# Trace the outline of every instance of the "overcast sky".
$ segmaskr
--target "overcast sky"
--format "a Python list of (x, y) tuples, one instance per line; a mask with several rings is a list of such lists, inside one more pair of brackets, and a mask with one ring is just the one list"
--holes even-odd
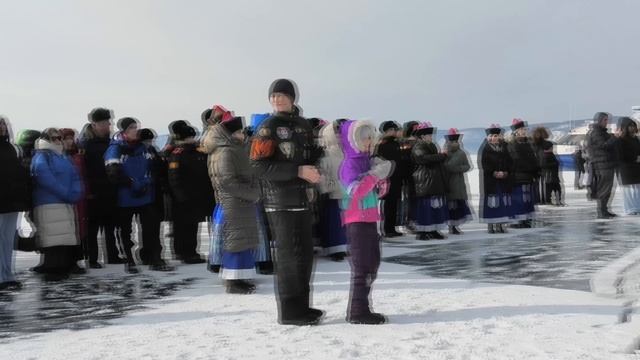
[(597, 111), (607, 111), (619, 115), (628, 114), (632, 105), (640, 105), (640, 0), (587, 1), (583, 0), (386, 1), (302, 0), (165, 1), (161, 0), (91, 1), (26, 1), (0, 0), (0, 113), (9, 117), (15, 128), (81, 127), (89, 110), (97, 105), (112, 108), (116, 117), (136, 116), (144, 125), (165, 134), (168, 122), (184, 118), (199, 126), (201, 110), (218, 103), (249, 119), (251, 113), (270, 111), (266, 92), (271, 81), (282, 76), (295, 80), (300, 90), (300, 103), (305, 115), (333, 119), (342, 117), (405, 121), (430, 121), (440, 128), (482, 126), (492, 123), (509, 124), (514, 116), (534, 122), (589, 118)]

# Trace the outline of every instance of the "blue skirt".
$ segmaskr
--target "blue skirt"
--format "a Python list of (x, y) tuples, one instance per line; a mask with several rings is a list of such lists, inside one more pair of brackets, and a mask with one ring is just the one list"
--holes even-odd
[(222, 261), (220, 275), (221, 279), (230, 280), (251, 279), (254, 278), (256, 273), (255, 268), (255, 258), (253, 250), (243, 250), (245, 251), (233, 252), (223, 251), (222, 256)]
[(483, 194), (482, 204), (480, 210), (480, 221), (484, 223), (493, 224), (506, 223), (511, 221), (510, 216), (512, 212), (511, 208), (512, 204), (511, 193), (504, 193), (499, 185), (495, 194)]
[(448, 200), (449, 225), (454, 226), (458, 226), (467, 222), (473, 219), (472, 215), (471, 210), (468, 205), (466, 200)]
[(322, 243), (323, 251), (326, 256), (337, 253), (347, 251), (347, 242), (345, 228), (342, 223), (341, 212), (339, 200), (333, 199), (326, 199), (321, 209), (320, 226), (320, 232)]
[[(258, 224), (258, 234), (259, 242), (257, 248), (234, 253), (224, 251), (224, 214), (220, 205), (216, 205), (212, 217), (212, 230), (210, 240), (209, 256), (208, 261), (210, 265), (218, 265), (223, 267), (223, 271), (221, 275), (224, 279), (224, 268), (233, 269), (250, 269), (248, 268), (241, 268), (237, 266), (245, 266), (248, 262), (248, 255), (244, 254), (241, 260), (232, 257), (236, 255), (228, 255), (230, 254), (241, 254), (247, 252), (251, 255), (251, 271), (254, 272), (255, 262), (262, 262), (271, 261), (271, 250), (264, 220), (261, 209), (256, 208), (256, 217)], [(224, 262), (226, 256), (233, 256), (227, 259), (227, 263)]]
[(524, 220), (533, 219), (535, 214), (535, 201), (536, 197), (534, 188), (532, 183), (528, 184), (523, 184), (515, 185), (512, 192), (512, 206), (510, 216), (513, 220)]
[(449, 214), (448, 205), (445, 196), (430, 196), (428, 197), (421, 197), (417, 199), (416, 210), (416, 230), (421, 232), (436, 231), (446, 227), (446, 225), (449, 219)]

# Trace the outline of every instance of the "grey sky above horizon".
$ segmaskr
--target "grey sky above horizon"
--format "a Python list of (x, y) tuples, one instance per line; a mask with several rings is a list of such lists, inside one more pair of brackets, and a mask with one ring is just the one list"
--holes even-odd
[(332, 120), (341, 117), (404, 121), (430, 121), (440, 128), (485, 126), (492, 123), (508, 125), (515, 116), (534, 123), (589, 118), (598, 110), (626, 116), (633, 105), (640, 105), (640, 1), (626, 0), (600, 1), (559, 0), (503, 1), (387, 1), (339, 0), (207, 1), (124, 0), (101, 1), (39, 0), (21, 1), (0, 0), (0, 113), (8, 116), (14, 128), (83, 127), (89, 109), (100, 105), (113, 109), (116, 117), (132, 116), (162, 134), (171, 120), (185, 119), (200, 128), (200, 112), (214, 104), (221, 104), (249, 120), (251, 113), (270, 112), (267, 96), (269, 84), (278, 77), (294, 79), (300, 90), (300, 103), (305, 115)]

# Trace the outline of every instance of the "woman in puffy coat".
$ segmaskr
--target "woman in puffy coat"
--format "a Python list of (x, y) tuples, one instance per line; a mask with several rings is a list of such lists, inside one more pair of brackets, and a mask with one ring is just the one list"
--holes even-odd
[(342, 225), (340, 207), (340, 201), (343, 197), (343, 192), (338, 175), (340, 165), (344, 157), (337, 135), (340, 130), (340, 122), (336, 122), (325, 125), (320, 132), (320, 143), (324, 150), (324, 154), (319, 163), (319, 167), (323, 176), (319, 185), (323, 203), (321, 207), (320, 222), (320, 230), (324, 254), (328, 256), (334, 261), (342, 261), (346, 254), (347, 240), (344, 226)]
[(638, 130), (638, 125), (634, 120), (628, 117), (624, 117), (619, 120), (618, 125), (620, 136), (618, 140), (619, 152), (618, 177), (623, 191), (624, 207), (625, 214), (630, 215), (640, 215), (640, 141), (637, 136)]
[(412, 157), (415, 167), (413, 175), (417, 197), (416, 220), (417, 239), (422, 240), (446, 238), (438, 230), (445, 227), (448, 221), (448, 209), (446, 196), (447, 192), (447, 181), (445, 173), (444, 164), (447, 157), (446, 153), (440, 153), (437, 146), (432, 140), (435, 128), (429, 123), (422, 123), (415, 129), (414, 134), (418, 139), (412, 150)]
[(457, 130), (452, 128), (446, 136), (445, 134), (447, 157), (444, 164), (446, 170), (449, 183), (447, 196), (447, 200), (449, 212), (449, 233), (455, 235), (462, 234), (457, 227), (473, 218), (467, 202), (468, 198), (465, 174), (472, 168), (466, 153), (461, 147), (459, 140), (462, 135), (457, 132)]
[(255, 286), (249, 280), (255, 277), (255, 257), (254, 252), (258, 244), (258, 230), (256, 212), (256, 203), (259, 199), (259, 191), (254, 181), (248, 155), (244, 146), (243, 122), (241, 117), (235, 117), (222, 121), (210, 129), (204, 142), (206, 147), (212, 150), (209, 172), (215, 190), (216, 200), (220, 207), (215, 216), (214, 222), (219, 226), (223, 240), (222, 261), (220, 275), (225, 281), (226, 291), (230, 293), (248, 294), (255, 291)]
[(37, 245), (42, 255), (40, 265), (34, 268), (33, 271), (52, 275), (58, 278), (63, 278), (70, 273), (83, 273), (84, 269), (78, 267), (76, 260), (77, 248), (80, 244), (77, 235), (76, 215), (74, 206), (82, 197), (82, 183), (78, 172), (70, 158), (63, 154), (63, 146), (61, 133), (56, 129), (50, 128), (45, 130), (36, 142), (36, 153), (32, 161), (31, 170), (34, 183), (33, 198), (34, 216), (37, 232), (38, 241)]

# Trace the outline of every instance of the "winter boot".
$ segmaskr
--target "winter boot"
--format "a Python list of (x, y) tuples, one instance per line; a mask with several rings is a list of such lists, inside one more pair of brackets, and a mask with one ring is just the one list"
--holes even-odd
[(496, 225), (492, 224), (488, 224), (488, 233), (490, 234), (494, 234), (496, 231)]
[(455, 226), (449, 226), (449, 234), (456, 235), (460, 235), (463, 233)]
[(213, 273), (219, 273), (221, 268), (221, 266), (219, 265), (208, 264), (207, 267), (208, 270)]
[(348, 323), (354, 324), (377, 325), (383, 324), (387, 322), (387, 320), (385, 316), (379, 313), (371, 312), (359, 315), (351, 316), (346, 319)]
[(438, 231), (433, 231), (430, 233), (430, 237), (433, 239), (446, 239), (446, 236), (445, 236)]
[(230, 294), (251, 294), (255, 290), (255, 286), (253, 287), (253, 291), (248, 285), (247, 287), (247, 283), (242, 280), (226, 280), (225, 283), (226, 292)]
[(139, 271), (135, 263), (126, 263), (125, 266), (125, 272), (129, 274), (135, 274), (139, 273)]
[(426, 232), (418, 232), (416, 235), (416, 239), (419, 240), (427, 240), (431, 239), (430, 233)]
[(175, 270), (175, 267), (166, 263), (164, 260), (157, 260), (149, 265), (149, 269), (153, 271), (159, 271), (166, 272)]
[(506, 226), (505, 224), (496, 224), (497, 230), (497, 232), (502, 233), (507, 233)]
[(330, 259), (335, 262), (339, 262), (343, 261), (346, 256), (346, 253), (344, 252), (339, 252), (330, 255)]

